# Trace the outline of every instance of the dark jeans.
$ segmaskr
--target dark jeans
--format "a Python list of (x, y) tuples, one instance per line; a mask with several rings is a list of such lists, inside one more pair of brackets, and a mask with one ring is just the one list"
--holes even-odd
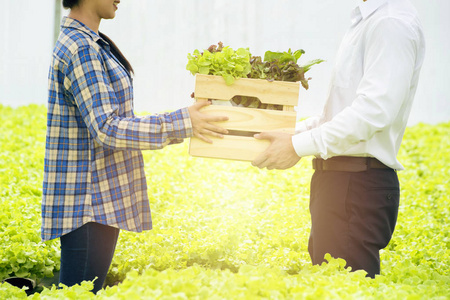
[(94, 287), (93, 292), (96, 293), (102, 288), (113, 257), (119, 233), (119, 229), (97, 223), (90, 222), (75, 230), (65, 235), (60, 238), (61, 244), (61, 259), (60, 282), (68, 286), (79, 284), (85, 280), (92, 280), (96, 277), (98, 277), (94, 282)]
[(397, 220), (400, 193), (398, 177), (395, 171), (390, 169), (372, 169), (362, 172), (316, 171), (313, 175), (311, 183), (310, 211), (312, 223), (308, 248), (313, 264), (321, 264), (324, 260), (324, 255), (328, 253), (335, 258), (344, 258), (353, 271), (362, 269), (368, 272), (367, 276), (372, 277), (380, 273), (380, 265), (379, 250), (385, 248), (391, 239)]

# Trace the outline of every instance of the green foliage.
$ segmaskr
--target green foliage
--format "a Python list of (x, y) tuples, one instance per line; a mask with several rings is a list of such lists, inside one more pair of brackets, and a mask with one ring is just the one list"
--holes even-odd
[(8, 283), (0, 283), (0, 295), (1, 299), (23, 299), (27, 298), (27, 296), (26, 291), (13, 286)]
[(218, 48), (211, 47), (202, 53), (198, 50), (195, 50), (192, 54), (188, 54), (188, 63), (186, 67), (194, 76), (197, 73), (209, 75), (215, 75), (223, 77), (227, 85), (230, 85), (234, 82), (235, 78), (242, 78), (247, 76), (251, 69), (250, 62), (250, 53), (248, 48), (240, 48), (235, 51), (229, 46), (224, 47), (220, 42)]
[[(270, 171), (253, 168), (248, 163), (190, 157), (187, 153), (187, 143), (170, 146), (162, 150), (144, 152), (154, 230), (142, 233), (121, 232), (114, 259), (107, 279), (110, 286), (96, 296), (89, 292), (93, 283), (87, 282), (73, 287), (49, 288), (28, 297), (35, 299), (313, 299), (450, 299), (450, 242), (449, 231), (450, 157), (447, 153), (450, 143), (450, 122), (434, 126), (421, 124), (407, 129), (399, 158), (407, 170), (398, 173), (401, 183), (401, 203), (397, 227), (390, 245), (381, 253), (382, 274), (374, 279), (367, 279), (363, 271), (351, 272), (345, 268), (345, 261), (327, 256), (328, 263), (318, 266), (311, 266), (307, 249), (310, 221), (308, 207), (310, 177), (312, 173), (309, 159), (302, 159), (298, 165), (286, 171)], [(39, 240), (41, 191), (45, 136), (45, 107), (33, 105), (14, 109), (0, 105), (0, 203), (2, 207), (0, 214), (0, 280), (17, 274), (39, 279), (59, 269), (59, 240), (43, 243)], [(0, 285), (0, 299), (26, 299), (26, 292), (4, 283)]]
[(286, 63), (291, 61), (295, 63), (297, 63), (298, 59), (306, 52), (302, 49), (294, 51), (293, 53), (290, 48), (287, 52), (280, 52), (266, 51), (264, 57), (264, 61), (270, 62), (276, 60), (277, 60), (281, 63)]
[(299, 66), (296, 61), (306, 52), (302, 49), (292, 52), (291, 48), (286, 52), (280, 52), (266, 51), (264, 57), (264, 61), (258, 56), (252, 56), (248, 48), (240, 48), (235, 51), (228, 46), (224, 47), (222, 42), (219, 42), (217, 46), (213, 45), (203, 52), (196, 50), (191, 54), (188, 54), (188, 62), (186, 68), (193, 75), (198, 73), (208, 75), (216, 75), (223, 76), (227, 85), (231, 85), (235, 79), (240, 78), (266, 79), (270, 81), (274, 80), (295, 82), (300, 81), (305, 90), (309, 88), (308, 81), (304, 75), (313, 65), (318, 64), (324, 61), (320, 59), (312, 60), (303, 66)]
[(43, 164), (43, 150), (45, 146), (45, 112), (42, 106), (31, 105), (17, 110), (7, 107), (0, 106), (0, 122), (1, 126), (0, 143), (1, 147), (0, 156), (0, 205), (2, 209), (0, 216), (0, 280), (10, 276), (27, 277), (35, 279), (52, 276), (54, 271), (59, 269), (59, 245), (58, 241), (43, 243), (40, 239), (40, 203), (42, 192)]
[[(232, 85), (235, 79), (240, 78), (265, 79), (269, 81), (277, 81), (300, 82), (305, 89), (309, 88), (308, 81), (312, 78), (305, 78), (305, 74), (312, 66), (324, 62), (320, 59), (313, 60), (302, 66), (297, 64), (298, 59), (306, 52), (301, 49), (293, 52), (290, 48), (287, 52), (280, 52), (266, 51), (264, 57), (264, 61), (258, 56), (252, 56), (249, 49), (239, 48), (236, 52), (227, 46), (225, 48), (220, 41), (217, 46), (212, 45), (202, 53), (198, 50), (194, 50), (193, 54), (188, 54), (188, 62), (186, 68), (193, 75), (198, 73), (208, 75), (222, 75), (227, 85)], [(244, 95), (235, 95), (231, 100), (231, 105), (263, 109), (282, 110), (284, 106), (263, 103), (257, 98)]]
[(34, 293), (32, 296), (28, 297), (32, 299), (51, 300), (59, 299), (64, 300), (86, 300), (94, 298), (94, 294), (90, 291), (93, 289), (93, 282), (85, 281), (80, 284), (75, 285), (70, 287), (64, 286), (66, 285), (61, 284), (57, 287), (55, 285), (50, 288), (46, 288), (39, 293)]
[(305, 90), (309, 88), (308, 78), (305, 78), (305, 73), (314, 65), (324, 62), (324, 60), (318, 59), (309, 62), (303, 66), (298, 65), (298, 59), (306, 52), (301, 49), (294, 52), (293, 53), (290, 48), (287, 52), (277, 52), (267, 51), (264, 56), (264, 61), (258, 56), (252, 57), (251, 61), (252, 69), (251, 73), (249, 75), (250, 78), (254, 78), (282, 81), (296, 82), (300, 81)]

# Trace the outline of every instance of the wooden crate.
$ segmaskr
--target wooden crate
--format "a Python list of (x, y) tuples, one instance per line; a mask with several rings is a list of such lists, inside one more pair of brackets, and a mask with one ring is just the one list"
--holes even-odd
[(224, 115), (229, 117), (229, 121), (217, 123), (231, 132), (222, 139), (208, 136), (214, 144), (207, 143), (195, 137), (190, 139), (189, 154), (193, 156), (248, 161), (252, 161), (269, 146), (270, 142), (266, 140), (258, 140), (252, 137), (256, 133), (267, 131), (281, 131), (294, 133), (296, 120), (296, 113), (293, 108), (298, 104), (299, 82), (288, 82), (276, 81), (270, 82), (266, 80), (241, 78), (236, 80), (232, 85), (226, 85), (224, 79), (220, 76), (205, 75), (197, 74), (195, 85), (195, 97), (197, 101), (205, 101), (209, 99), (228, 101), (235, 96), (244, 96), (257, 97), (262, 103), (283, 105), (283, 111), (232, 106), (213, 105), (203, 108), (202, 112), (215, 115)]

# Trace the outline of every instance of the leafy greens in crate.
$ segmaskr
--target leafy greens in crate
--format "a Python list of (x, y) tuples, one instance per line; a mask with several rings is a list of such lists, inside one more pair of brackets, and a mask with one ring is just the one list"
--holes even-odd
[[(217, 45), (212, 45), (207, 49), (202, 52), (195, 50), (192, 54), (188, 54), (188, 62), (186, 69), (190, 71), (193, 76), (198, 73), (208, 75), (215, 75), (223, 77), (227, 85), (233, 84), (235, 79), (242, 78), (265, 79), (269, 81), (281, 81), (300, 82), (305, 89), (309, 88), (308, 81), (312, 78), (306, 78), (305, 73), (314, 65), (325, 61), (321, 59), (315, 59), (301, 66), (297, 63), (299, 58), (306, 52), (302, 49), (292, 52), (291, 48), (286, 52), (281, 52), (265, 51), (264, 60), (259, 56), (252, 56), (248, 48), (240, 48), (234, 50), (228, 46), (224, 46), (220, 41)], [(231, 101), (231, 105), (267, 109), (282, 110), (282, 106), (262, 103), (255, 97), (243, 96), (235, 96)]]

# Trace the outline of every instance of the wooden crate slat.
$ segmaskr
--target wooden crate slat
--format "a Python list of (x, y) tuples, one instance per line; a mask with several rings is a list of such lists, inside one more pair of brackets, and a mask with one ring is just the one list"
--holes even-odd
[[(212, 105), (203, 108), (202, 111), (208, 114), (229, 116), (229, 121), (222, 122), (216, 124), (229, 130), (249, 132), (282, 131), (294, 134), (296, 115), (294, 108), (298, 102), (300, 83), (260, 80), (262, 79), (238, 79), (231, 85), (227, 85), (221, 76), (204, 75), (196, 74), (195, 95), (197, 101), (205, 101), (209, 99), (228, 101), (235, 96), (257, 97), (263, 103), (270, 104), (283, 105), (283, 111), (266, 109), (259, 109), (244, 107)], [(207, 143), (195, 137), (190, 139), (189, 154), (193, 156), (201, 157), (227, 159), (245, 161), (254, 161), (271, 143), (267, 140), (258, 140), (250, 136), (226, 135), (223, 139), (210, 137), (214, 144)]]
[(196, 74), (195, 95), (196, 98), (202, 98), (220, 100), (229, 100), (235, 96), (244, 96), (257, 97), (262, 103), (283, 105), (296, 106), (298, 102), (298, 97), (300, 85), (298, 82), (292, 82), (276, 81), (270, 82), (266, 80), (244, 78), (236, 79), (232, 85), (227, 86), (224, 79), (220, 76)]
[(189, 149), (190, 156), (204, 157), (226, 159), (245, 161), (252, 161), (264, 151), (265, 151), (270, 144), (270, 142), (266, 140), (258, 140), (250, 137), (232, 136), (226, 135), (223, 139), (219, 138), (209, 137), (213, 142), (213, 144), (207, 143), (197, 138), (191, 138)]
[(282, 131), (292, 133), (294, 133), (294, 131), (296, 120), (296, 112), (286, 111), (280, 111), (260, 109), (214, 105), (211, 105), (202, 109), (203, 112), (213, 115), (226, 116), (230, 119), (225, 122), (219, 122), (216, 124), (229, 130), (235, 130), (259, 132), (268, 131)]

